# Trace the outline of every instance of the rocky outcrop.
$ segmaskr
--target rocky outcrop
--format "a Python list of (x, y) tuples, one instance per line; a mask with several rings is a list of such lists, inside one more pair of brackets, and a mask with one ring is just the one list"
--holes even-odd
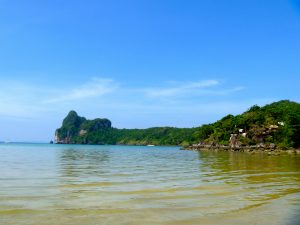
[(59, 144), (68, 144), (77, 143), (77, 139), (80, 137), (83, 137), (89, 133), (87, 132), (100, 132), (111, 128), (111, 122), (107, 119), (100, 119), (98, 118), (94, 120), (88, 120), (84, 117), (80, 117), (74, 110), (70, 111), (66, 117), (63, 121), (62, 126), (58, 129), (56, 130), (55, 135), (55, 142)]

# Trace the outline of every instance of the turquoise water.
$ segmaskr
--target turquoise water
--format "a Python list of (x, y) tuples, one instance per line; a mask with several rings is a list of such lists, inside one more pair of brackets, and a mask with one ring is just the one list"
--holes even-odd
[(300, 213), (300, 157), (296, 155), (269, 156), (263, 154), (231, 153), (217, 153), (182, 151), (177, 147), (105, 146), (63, 145), (37, 144), (0, 144), (0, 224), (201, 224), (298, 224)]

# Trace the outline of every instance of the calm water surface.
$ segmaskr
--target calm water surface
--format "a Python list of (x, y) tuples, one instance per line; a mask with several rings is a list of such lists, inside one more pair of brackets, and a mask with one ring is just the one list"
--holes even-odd
[(278, 224), (293, 225), (300, 224), (300, 157), (295, 155), (268, 156), (263, 154), (231, 153), (204, 153), (189, 151), (181, 151), (176, 147), (97, 146), (29, 144), (0, 144), (0, 224), (6, 225), (15, 224), (58, 224), (62, 225), (85, 224), (220, 224)]

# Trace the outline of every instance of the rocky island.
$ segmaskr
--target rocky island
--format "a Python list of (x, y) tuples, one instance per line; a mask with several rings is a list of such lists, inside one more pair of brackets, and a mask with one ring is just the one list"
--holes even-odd
[(279, 150), (296, 151), (300, 146), (300, 104), (287, 100), (283, 100), (261, 107), (256, 105), (251, 107), (245, 113), (238, 115), (228, 115), (214, 123), (192, 128), (156, 127), (145, 129), (120, 129), (112, 127), (111, 121), (107, 119), (99, 119), (89, 120), (84, 117), (79, 117), (75, 111), (71, 111), (63, 121), (61, 128), (57, 129), (55, 133), (55, 142), (61, 144), (114, 144), (137, 145), (176, 145), (183, 146), (187, 149), (202, 150), (222, 150), (245, 151), (274, 151)]
[(60, 144), (98, 144), (102, 145), (105, 144), (136, 145), (189, 145), (189, 143), (194, 143), (195, 140), (193, 134), (198, 128), (185, 128), (163, 127), (156, 127), (145, 129), (119, 129), (112, 127), (111, 121), (107, 119), (102, 119), (98, 118), (93, 120), (89, 120), (84, 117), (80, 117), (76, 112), (71, 110), (63, 121), (61, 128), (57, 129), (55, 133), (55, 143)]

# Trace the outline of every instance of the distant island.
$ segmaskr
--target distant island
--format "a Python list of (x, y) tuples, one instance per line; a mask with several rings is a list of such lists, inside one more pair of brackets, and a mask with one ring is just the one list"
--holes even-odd
[(124, 145), (166, 145), (189, 146), (196, 149), (203, 148), (243, 148), (258, 147), (274, 149), (278, 148), (283, 149), (296, 148), (300, 148), (300, 104), (287, 100), (283, 100), (261, 107), (255, 105), (251, 107), (244, 113), (237, 116), (229, 115), (214, 123), (192, 128), (158, 127), (143, 129), (120, 129), (112, 127), (111, 121), (107, 119), (100, 119), (88, 120), (84, 117), (79, 117), (75, 111), (70, 111), (63, 121), (62, 125), (55, 133), (55, 143), (62, 144), (109, 144), (113, 145), (117, 144)]

